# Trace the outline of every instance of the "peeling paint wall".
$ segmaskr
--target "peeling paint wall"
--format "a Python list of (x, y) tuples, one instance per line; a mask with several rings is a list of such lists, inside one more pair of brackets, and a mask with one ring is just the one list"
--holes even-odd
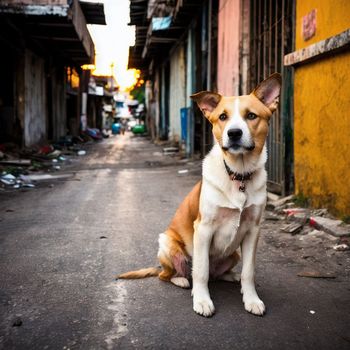
[(218, 25), (218, 51), (217, 80), (218, 92), (221, 94), (230, 96), (234, 95), (238, 95), (239, 89), (239, 68), (240, 36), (240, 19), (241, 11), (240, 0), (219, 0)]
[(186, 93), (185, 64), (184, 46), (180, 45), (172, 54), (170, 61), (170, 116), (169, 135), (169, 139), (175, 141), (179, 141), (181, 134), (181, 124), (180, 109), (186, 106), (186, 98), (185, 93)]
[(24, 97), (25, 104), (24, 109), (24, 144), (28, 147), (46, 140), (46, 117), (47, 113), (46, 104), (46, 91), (45, 68), (44, 60), (34, 54), (30, 51), (26, 49), (25, 54), (24, 81), (25, 86)]
[[(314, 62), (297, 65), (295, 71), (294, 103), (295, 137), (294, 141), (295, 163), (295, 186), (297, 194), (302, 194), (310, 198), (313, 206), (318, 207), (327, 207), (336, 214), (341, 216), (350, 214), (350, 188), (348, 179), (350, 174), (350, 158), (348, 152), (350, 145), (350, 54), (349, 50), (326, 57), (319, 56)], [(296, 50), (303, 48), (337, 34), (350, 27), (350, 2), (346, 0), (314, 0), (306, 1), (298, 0), (296, 11)], [(316, 9), (316, 31), (315, 36), (305, 42), (302, 35), (302, 18), (314, 9)]]
[(65, 72), (63, 67), (58, 66), (51, 71), (52, 81), (51, 93), (52, 99), (52, 114), (53, 140), (58, 140), (61, 136), (65, 136), (66, 134), (67, 117), (66, 98)]

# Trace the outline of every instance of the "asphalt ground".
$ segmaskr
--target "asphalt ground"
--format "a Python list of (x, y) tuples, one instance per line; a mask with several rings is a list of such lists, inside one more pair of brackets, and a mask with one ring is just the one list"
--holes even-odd
[[(147, 139), (128, 135), (111, 138), (88, 149), (88, 154), (61, 171), (73, 173), (71, 178), (44, 183), (36, 188), (0, 193), (0, 349), (335, 349), (350, 349), (350, 252), (335, 252), (331, 242), (317, 237), (293, 236), (280, 232), (280, 221), (268, 221), (263, 222), (258, 252), (256, 278), (258, 292), (267, 307), (267, 314), (263, 317), (252, 316), (243, 309), (239, 285), (221, 281), (210, 283), (210, 291), (217, 313), (209, 319), (193, 313), (190, 292), (154, 278), (139, 280), (115, 280), (115, 275), (132, 269), (157, 265), (156, 255), (158, 234), (164, 231), (180, 202), (200, 177), (200, 162), (181, 162), (170, 156), (163, 156), (161, 147), (151, 144)], [(298, 272), (314, 270), (332, 273), (332, 278), (299, 278)]]

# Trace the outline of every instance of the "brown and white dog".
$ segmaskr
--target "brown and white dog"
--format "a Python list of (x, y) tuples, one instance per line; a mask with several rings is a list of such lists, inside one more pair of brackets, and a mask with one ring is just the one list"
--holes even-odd
[(158, 257), (162, 268), (148, 268), (121, 274), (118, 278), (130, 279), (157, 276), (162, 280), (169, 281), (180, 287), (189, 288), (191, 274), (193, 281), (192, 295), (194, 312), (204, 316), (211, 316), (215, 311), (209, 292), (208, 285), (209, 278), (233, 281), (238, 279), (232, 269), (239, 260), (237, 249), (241, 248), (242, 259), (241, 288), (245, 310), (256, 315), (264, 315), (265, 305), (256, 292), (254, 279), (255, 259), (259, 233), (259, 226), (266, 202), (266, 185), (267, 175), (264, 167), (267, 157), (265, 142), (268, 131), (269, 119), (278, 106), (281, 84), (281, 75), (275, 73), (258, 85), (250, 95), (228, 97), (205, 91), (190, 96), (198, 105), (205, 117), (210, 121), (216, 143), (203, 162), (203, 176), (183, 201), (166, 231), (160, 235)]

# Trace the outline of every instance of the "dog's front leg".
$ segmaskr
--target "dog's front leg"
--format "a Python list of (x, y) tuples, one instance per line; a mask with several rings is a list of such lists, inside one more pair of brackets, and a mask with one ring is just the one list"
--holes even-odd
[(206, 317), (213, 315), (215, 309), (209, 293), (208, 285), (209, 275), (209, 251), (213, 233), (211, 226), (201, 221), (198, 225), (195, 225), (194, 239), (193, 244), (193, 287), (192, 291), (193, 301), (193, 308), (195, 312)]
[(241, 284), (242, 288), (243, 300), (245, 310), (256, 315), (263, 315), (265, 311), (265, 306), (262, 300), (258, 296), (255, 287), (255, 283), (254, 279), (255, 275), (255, 262), (257, 246), (259, 235), (259, 227), (257, 226), (249, 230), (245, 236), (241, 245), (242, 255), (242, 261), (243, 265), (242, 267)]

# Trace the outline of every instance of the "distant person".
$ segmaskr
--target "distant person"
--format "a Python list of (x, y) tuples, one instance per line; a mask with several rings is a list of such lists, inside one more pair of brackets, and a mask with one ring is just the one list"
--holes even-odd
[(122, 118), (121, 121), (121, 134), (124, 135), (127, 128), (127, 120), (124, 118)]

